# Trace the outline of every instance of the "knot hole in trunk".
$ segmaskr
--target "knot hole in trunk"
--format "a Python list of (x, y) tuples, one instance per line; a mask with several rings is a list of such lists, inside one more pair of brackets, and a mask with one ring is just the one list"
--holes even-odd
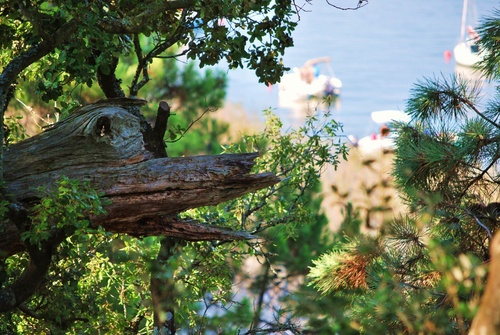
[(101, 116), (97, 121), (95, 125), (95, 132), (97, 136), (102, 137), (107, 135), (111, 135), (111, 119), (105, 116)]

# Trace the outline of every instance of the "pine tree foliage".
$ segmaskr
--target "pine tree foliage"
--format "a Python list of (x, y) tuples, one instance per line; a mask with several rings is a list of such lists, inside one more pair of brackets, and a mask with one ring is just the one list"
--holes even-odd
[[(344, 302), (346, 310), (330, 316), (330, 329), (337, 329), (341, 333), (386, 334), (467, 334), (484, 288), (488, 262), (490, 257), (488, 249), (492, 235), (500, 228), (499, 183), (500, 171), (498, 165), (500, 154), (500, 105), (498, 96), (485, 98), (481, 83), (469, 81), (466, 77), (455, 75), (448, 78), (442, 77), (426, 78), (416, 83), (411, 91), (405, 110), (412, 117), (409, 123), (393, 123), (397, 134), (393, 175), (398, 189), (408, 208), (407, 213), (384, 224), (375, 237), (351, 239), (349, 243), (340, 243), (317, 260), (309, 275), (311, 282), (329, 303)], [(491, 18), (484, 19), (479, 30), (481, 34), (480, 47), (486, 56), (477, 68), (493, 81), (488, 85), (495, 85), (499, 78), (498, 42), (500, 35), (500, 12), (496, 10)], [(352, 283), (348, 286), (341, 270), (346, 261), (355, 258), (359, 250), (372, 246), (368, 263), (364, 266), (351, 266), (350, 270), (359, 272), (356, 276), (366, 278), (366, 286), (361, 290)]]

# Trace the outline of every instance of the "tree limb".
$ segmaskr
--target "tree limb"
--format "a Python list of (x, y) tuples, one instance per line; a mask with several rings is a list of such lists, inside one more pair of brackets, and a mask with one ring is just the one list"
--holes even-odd
[(144, 134), (145, 138), (145, 144), (147, 149), (155, 154), (155, 157), (167, 157), (166, 147), (164, 139), (165, 134), (168, 124), (168, 120), (171, 114), (170, 111), (170, 107), (167, 102), (161, 101), (158, 108), (154, 128), (148, 133)]
[(10, 61), (3, 69), (0, 75), (0, 145), (0, 172), (0, 177), (3, 173), (4, 167), (3, 163), (4, 153), (4, 149), (3, 145), (4, 139), (4, 132), (3, 125), (4, 115), (9, 102), (9, 96), (12, 92), (12, 87), (21, 72), (29, 66), (52, 51), (58, 46), (67, 41), (76, 30), (78, 25), (78, 21), (74, 19), (63, 25), (53, 34), (49, 40), (45, 40), (33, 46)]
[[(258, 153), (167, 158), (159, 158), (146, 149), (139, 120), (125, 109), (126, 105), (142, 104), (136, 99), (113, 99), (86, 106), (45, 132), (9, 147), (5, 155), (5, 178), (8, 192), (20, 203), (29, 204), (41, 197), (38, 187), (53, 187), (62, 175), (72, 179), (88, 181), (92, 187), (101, 192), (112, 202), (104, 207), (108, 214), (90, 218), (94, 227), (101, 226), (110, 231), (138, 236), (160, 235), (176, 237), (188, 240), (232, 240), (255, 238), (250, 234), (202, 224), (188, 219), (179, 219), (178, 214), (188, 209), (217, 204), (272, 185), (280, 180), (272, 173), (250, 174)], [(20, 251), (19, 234), (15, 226), (6, 224), (7, 235), (0, 235), (0, 249), (7, 255)], [(166, 122), (166, 114), (159, 119), (156, 131), (159, 137)]]
[(471, 335), (492, 334), (496, 334), (500, 333), (500, 315), (498, 312), (500, 308), (500, 233), (497, 231), (492, 240), (490, 246), (490, 255), (491, 259), (489, 267), (488, 276), (485, 289), (481, 299), (479, 310), (474, 318), (468, 334)]
[(55, 248), (67, 237), (63, 230), (57, 230), (52, 232), (51, 236), (47, 240), (40, 243), (40, 246), (24, 243), (30, 257), (28, 265), (17, 279), (10, 285), (0, 290), (0, 313), (9, 311), (19, 306), (35, 293), (45, 277), (51, 263), (52, 255)]
[[(110, 69), (110, 73), (104, 73), (99, 66), (96, 73), (98, 83), (103, 92), (108, 99), (113, 98), (124, 98), (125, 94), (123, 90), (120, 85), (122, 81), (116, 77), (115, 71), (118, 64), (118, 57), (112, 56), (111, 64), (108, 64)], [(94, 53), (96, 59), (101, 52), (96, 50)], [(95, 65), (95, 60), (93, 62)]]

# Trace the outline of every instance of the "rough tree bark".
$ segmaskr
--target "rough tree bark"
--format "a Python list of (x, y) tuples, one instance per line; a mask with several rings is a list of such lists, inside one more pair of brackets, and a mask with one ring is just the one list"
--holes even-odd
[[(273, 173), (250, 174), (257, 153), (171, 158), (156, 158), (145, 147), (139, 119), (126, 110), (127, 104), (138, 104), (134, 100), (122, 99), (104, 101), (85, 106), (65, 120), (56, 124), (43, 133), (11, 146), (5, 151), (4, 176), (9, 193), (20, 203), (27, 204), (40, 197), (36, 187), (50, 187), (62, 176), (89, 181), (94, 188), (104, 193), (112, 203), (106, 207), (107, 215), (91, 218), (92, 224), (113, 232), (125, 233), (135, 236), (161, 235), (191, 240), (231, 240), (253, 238), (248, 233), (228, 230), (217, 227), (180, 219), (177, 214), (191, 208), (220, 203), (277, 183), (277, 178)], [(0, 236), (0, 251), (9, 256), (24, 249), (16, 227), (12, 222), (4, 222), (3, 232)]]
[(468, 335), (479, 335), (500, 334), (500, 250), (500, 232), (497, 232), (494, 236), (490, 243), (490, 258), (489, 271), (485, 289), (481, 299), (479, 310), (474, 318), (470, 329)]

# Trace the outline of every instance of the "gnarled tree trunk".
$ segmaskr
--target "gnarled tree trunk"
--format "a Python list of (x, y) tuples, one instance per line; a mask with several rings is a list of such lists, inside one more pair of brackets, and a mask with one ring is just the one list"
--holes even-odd
[[(136, 236), (161, 235), (193, 240), (228, 240), (252, 238), (249, 234), (180, 219), (177, 214), (191, 208), (217, 204), (274, 184), (279, 181), (273, 173), (250, 174), (257, 153), (169, 158), (156, 158), (145, 146), (139, 118), (130, 113), (123, 104), (134, 103), (127, 99), (100, 102), (83, 107), (67, 119), (56, 124), (45, 132), (9, 147), (5, 152), (4, 175), (8, 191), (19, 203), (28, 203), (39, 197), (37, 187), (50, 187), (63, 175), (73, 179), (88, 180), (93, 188), (103, 193), (112, 203), (106, 207), (107, 215), (90, 218), (92, 224), (113, 232), (125, 233)], [(24, 249), (15, 225), (9, 221), (0, 237), (0, 249), (6, 256)]]

